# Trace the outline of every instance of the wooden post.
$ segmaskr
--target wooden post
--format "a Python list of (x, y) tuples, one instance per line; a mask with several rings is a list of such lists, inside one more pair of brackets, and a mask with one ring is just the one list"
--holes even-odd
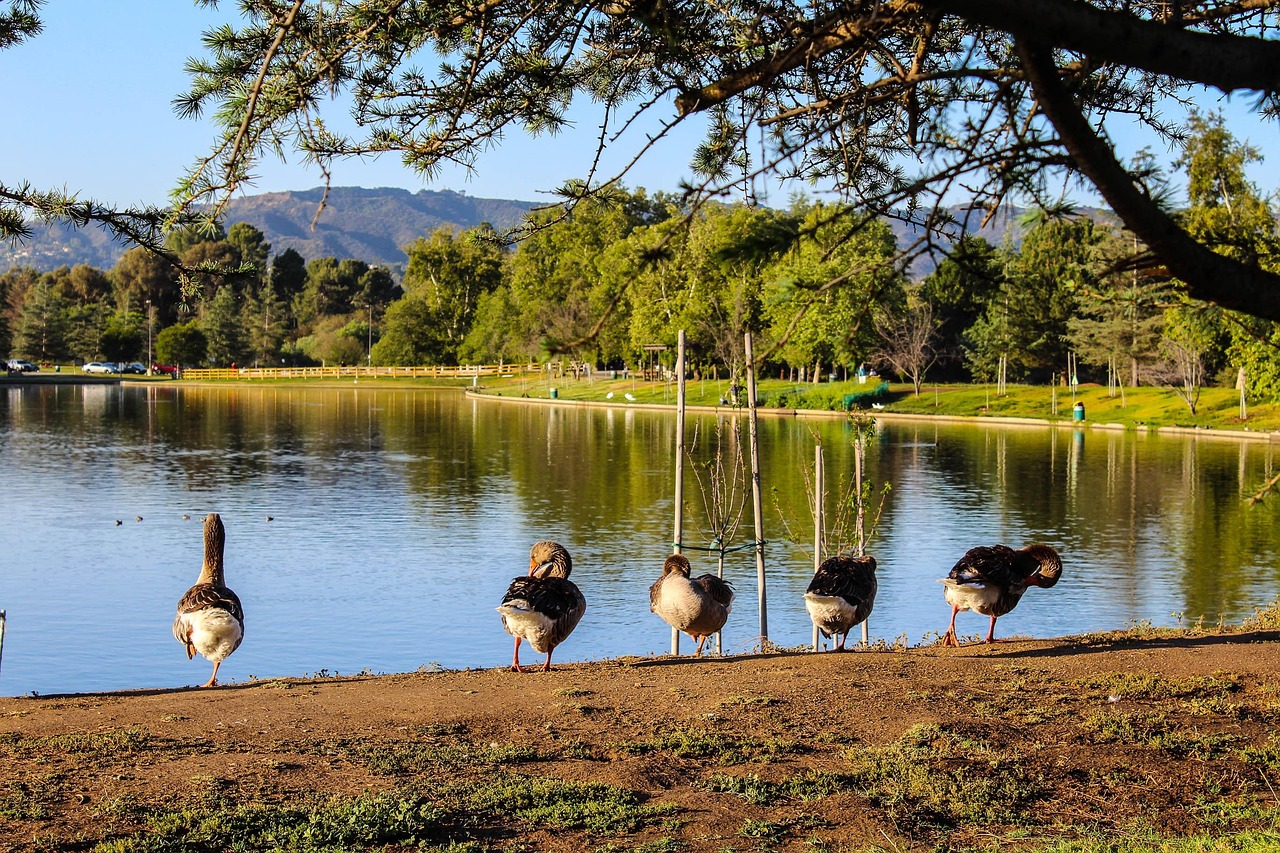
[[(682, 549), (683, 491), (685, 406), (686, 389), (684, 373), (685, 355), (685, 332), (682, 328), (678, 333), (678, 348), (676, 366), (678, 377), (676, 432), (676, 444), (673, 553), (680, 554)], [(680, 634), (676, 627), (671, 627), (671, 654), (679, 655)]]
[[(815, 447), (814, 504), (813, 510), (814, 516), (814, 574), (818, 572), (822, 559), (824, 494), (825, 488), (824, 481), (823, 446), (819, 442)], [(815, 622), (813, 629), (812, 639), (814, 652), (819, 651), (820, 635), (819, 628)]]
[(3, 641), (5, 632), (6, 618), (6, 610), (0, 610), (0, 663), (2, 663), (3, 645)]
[[(859, 556), (865, 556), (866, 541), (865, 526), (865, 507), (863, 497), (863, 470), (864, 436), (860, 429), (855, 435), (855, 453), (854, 457), (855, 469), (854, 475), (855, 481), (854, 485), (857, 503), (857, 509), (855, 523), (855, 529)], [(869, 643), (868, 620), (864, 620), (861, 624), (862, 640), (865, 647)]]
[(745, 337), (745, 353), (749, 419), (749, 450), (751, 470), (756, 560), (757, 565), (759, 621), (762, 651), (768, 642), (767, 597), (764, 552), (763, 519), (758, 440), (758, 423), (756, 377), (756, 366), (754, 362), (751, 332), (746, 332)]

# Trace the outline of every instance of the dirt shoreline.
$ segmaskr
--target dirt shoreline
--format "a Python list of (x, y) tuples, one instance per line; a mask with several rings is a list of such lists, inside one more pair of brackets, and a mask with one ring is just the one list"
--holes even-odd
[[(634, 658), (557, 666), (555, 672), (518, 674), (498, 669), (321, 679), (280, 679), (221, 687), (0, 699), (0, 850), (113, 850), (319, 849), (586, 850), (821, 850), (1044, 849), (1081, 840), (1126, 839), (1139, 850), (1144, 839), (1274, 833), (1280, 785), (1280, 632), (1181, 632), (1150, 629), (1075, 638), (827, 654), (785, 652), (716, 659)], [(357, 814), (381, 828), (353, 834)], [(338, 845), (308, 847), (323, 829)]]

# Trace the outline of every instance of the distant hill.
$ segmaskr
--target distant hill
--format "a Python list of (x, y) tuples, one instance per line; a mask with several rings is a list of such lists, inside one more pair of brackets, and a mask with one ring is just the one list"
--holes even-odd
[[(312, 222), (323, 194), (323, 189), (258, 194), (236, 198), (228, 206), (225, 223), (247, 222), (263, 232), (275, 255), (291, 247), (308, 260), (328, 256), (357, 259), (402, 270), (408, 259), (402, 247), (444, 225), (465, 229), (487, 222), (500, 230), (517, 225), (536, 203), (523, 201), (475, 198), (458, 192), (385, 188), (336, 187), (330, 190), (326, 207), (312, 229)], [(64, 265), (86, 263), (104, 270), (113, 266), (125, 249), (97, 228), (76, 229), (59, 225), (36, 227), (34, 237), (18, 246), (0, 245), (0, 270), (23, 264), (45, 271)]]
[[(402, 273), (408, 259), (402, 247), (444, 225), (466, 230), (487, 221), (499, 230), (516, 226), (536, 204), (524, 201), (476, 198), (458, 192), (388, 188), (337, 187), (330, 190), (326, 207), (312, 229), (312, 222), (324, 191), (320, 188), (237, 197), (229, 204), (224, 223), (248, 222), (263, 232), (275, 255), (291, 247), (308, 260), (322, 257), (355, 258)], [(104, 270), (113, 266), (125, 249), (96, 228), (76, 229), (57, 225), (36, 227), (34, 236), (18, 247), (0, 243), (0, 271), (18, 265), (30, 265), (44, 272), (62, 265), (86, 263)], [(980, 229), (981, 213), (971, 214), (966, 226), (996, 246), (1008, 238), (1014, 247), (1021, 242), (1023, 208), (1008, 208), (1002, 210)], [(919, 230), (894, 219), (891, 225), (901, 248), (919, 238)], [(921, 278), (934, 268), (935, 259), (923, 256), (911, 268), (913, 278)], [(1079, 212), (1102, 219), (1114, 218), (1106, 211), (1083, 209)], [(964, 208), (954, 207), (952, 213), (958, 221), (965, 216)]]

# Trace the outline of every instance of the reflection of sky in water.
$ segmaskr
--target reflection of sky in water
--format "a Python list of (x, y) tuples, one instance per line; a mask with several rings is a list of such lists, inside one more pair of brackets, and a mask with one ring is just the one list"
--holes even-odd
[[(68, 387), (46, 386), (1, 392), (0, 608), (8, 611), (0, 694), (62, 692), (195, 684), (207, 678), (207, 662), (188, 662), (169, 632), (175, 602), (199, 573), (202, 513), (218, 510), (226, 521), (228, 580), (247, 606), (246, 642), (221, 670), (229, 681), (302, 674), (409, 671), (425, 665), (489, 667), (509, 663), (511, 646), (494, 609), (509, 578), (526, 571), (529, 544), (542, 537), (568, 544), (590, 608), (555, 659), (568, 661), (667, 651), (670, 630), (648, 611), (648, 589), (671, 542), (673, 417), (656, 412), (541, 408), (467, 401), (455, 392)], [(880, 563), (880, 591), (871, 623), (872, 637), (918, 642), (945, 627), (949, 612), (936, 582), (969, 546), (1047, 540), (1064, 553), (1064, 579), (1053, 591), (1032, 590), (997, 629), (998, 635), (1048, 636), (1119, 627), (1138, 619), (1172, 625), (1174, 613), (1235, 621), (1276, 596), (1279, 529), (1273, 508), (1246, 509), (1240, 499), (1271, 468), (1273, 451), (1268, 444), (1147, 437), (1108, 432), (899, 423), (884, 425), (868, 451), (868, 478), (894, 486), (871, 550)], [(770, 638), (784, 647), (806, 643), (812, 632), (801, 601), (812, 559), (782, 537), (777, 506), (787, 507), (799, 536), (812, 531), (802, 470), (812, 466), (814, 429), (826, 445), (829, 494), (851, 464), (843, 422), (763, 418), (760, 427), (768, 550)], [(727, 652), (750, 651), (758, 635), (754, 555), (731, 553), (726, 570), (739, 595), (724, 639)], [(691, 472), (686, 482), (686, 545), (704, 544), (700, 490)], [(714, 418), (689, 417), (699, 431), (698, 459), (714, 444)], [(961, 633), (985, 632), (985, 618), (962, 613)], [(691, 550), (696, 571), (714, 570), (712, 558)], [(751, 539), (749, 506), (736, 542)]]

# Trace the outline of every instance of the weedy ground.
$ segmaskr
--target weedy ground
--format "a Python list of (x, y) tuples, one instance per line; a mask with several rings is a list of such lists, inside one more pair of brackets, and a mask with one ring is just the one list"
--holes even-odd
[(999, 644), (811, 654), (789, 652), (718, 659), (628, 659), (558, 667), (554, 673), (521, 675), (495, 670), (254, 682), (216, 689), (0, 699), (0, 851), (562, 851), (932, 851), (1011, 850), (1098, 853), (1278, 850), (1280, 842), (1280, 615), (1270, 610), (1237, 629), (1151, 629)]

